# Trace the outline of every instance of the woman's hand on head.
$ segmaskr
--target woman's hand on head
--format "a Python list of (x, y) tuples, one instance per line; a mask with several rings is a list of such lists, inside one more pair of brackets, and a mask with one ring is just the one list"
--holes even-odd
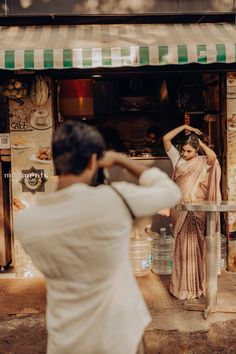
[(185, 129), (191, 132), (193, 132), (198, 135), (203, 135), (203, 134), (199, 129), (192, 127), (188, 125), (186, 125)]

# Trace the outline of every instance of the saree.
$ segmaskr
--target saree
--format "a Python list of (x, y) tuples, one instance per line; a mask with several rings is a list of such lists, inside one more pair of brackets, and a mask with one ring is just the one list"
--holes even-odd
[[(173, 258), (173, 266), (170, 285), (170, 293), (181, 300), (197, 298), (201, 296), (205, 290), (205, 244), (206, 222), (206, 212), (200, 212), (182, 211), (172, 208), (171, 211), (171, 217), (174, 229), (174, 234), (175, 242)], [(210, 201), (221, 202), (220, 183), (220, 178), (221, 174), (219, 162), (216, 160), (212, 166), (208, 165), (206, 156), (197, 156), (174, 168), (175, 170), (173, 179), (180, 188), (182, 192), (181, 203), (189, 202)], [(220, 264), (220, 220), (218, 213), (216, 225), (217, 249), (217, 257), (216, 262)]]

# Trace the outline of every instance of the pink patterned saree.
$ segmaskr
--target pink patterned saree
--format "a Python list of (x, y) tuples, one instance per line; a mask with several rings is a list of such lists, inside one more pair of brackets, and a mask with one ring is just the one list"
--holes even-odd
[[(182, 300), (187, 299), (199, 298), (204, 292), (205, 262), (205, 244), (206, 220), (206, 212), (200, 212), (180, 211), (173, 208), (171, 211), (171, 217), (174, 228), (175, 245), (173, 259), (173, 267), (170, 286), (170, 292), (176, 297)], [(219, 202), (221, 199), (220, 187), (219, 185), (221, 172), (219, 164), (217, 160), (212, 166), (208, 165), (206, 156), (198, 156), (189, 160), (182, 164), (176, 166), (173, 179), (180, 188), (182, 192), (182, 202), (206, 201), (206, 200)], [(220, 256), (220, 225), (218, 216), (216, 227), (218, 248), (217, 246), (218, 259)]]

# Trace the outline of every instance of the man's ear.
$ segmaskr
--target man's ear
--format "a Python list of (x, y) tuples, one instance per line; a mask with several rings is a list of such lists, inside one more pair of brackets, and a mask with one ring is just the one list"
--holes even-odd
[(90, 158), (88, 163), (87, 168), (91, 170), (95, 170), (97, 167), (97, 154), (95, 153), (93, 153)]

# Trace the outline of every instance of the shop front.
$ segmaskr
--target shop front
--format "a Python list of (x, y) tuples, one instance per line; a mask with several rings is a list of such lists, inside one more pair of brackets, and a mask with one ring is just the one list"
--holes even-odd
[[(9, 123), (1, 125), (1, 169), (2, 181), (0, 188), (6, 196), (0, 200), (1, 231), (0, 240), (11, 253), (3, 257), (0, 263), (3, 269), (13, 264), (17, 276), (34, 276), (38, 273), (14, 236), (14, 215), (35, 202), (37, 194), (53, 190), (56, 184), (50, 147), (52, 133), (56, 126), (68, 119), (78, 119), (99, 127), (108, 146), (135, 159), (141, 159), (145, 164), (158, 166), (171, 175), (171, 165), (161, 146), (161, 136), (170, 129), (186, 122), (204, 131), (206, 141), (216, 152), (222, 167), (222, 190), (224, 199), (235, 201), (236, 193), (235, 167), (236, 133), (236, 75), (231, 66), (236, 60), (236, 27), (231, 23), (173, 24), (141, 24), (122, 24), (1, 27), (0, 32), (1, 43), (0, 60), (1, 77), (0, 84), (2, 94), (1, 119)], [(232, 212), (222, 220), (222, 232), (228, 235), (229, 244), (228, 265), (229, 270), (236, 271), (236, 213)], [(152, 149), (147, 143), (147, 135), (149, 127), (156, 128), (159, 141), (158, 149)], [(156, 217), (153, 224), (157, 230), (164, 224), (170, 221)], [(112, 178), (129, 180), (130, 176), (122, 175), (120, 170), (112, 172)], [(3, 204), (7, 199), (11, 200), (3, 213)], [(180, 145), (177, 139), (174, 144)], [(8, 111), (5, 108), (8, 101)]]

